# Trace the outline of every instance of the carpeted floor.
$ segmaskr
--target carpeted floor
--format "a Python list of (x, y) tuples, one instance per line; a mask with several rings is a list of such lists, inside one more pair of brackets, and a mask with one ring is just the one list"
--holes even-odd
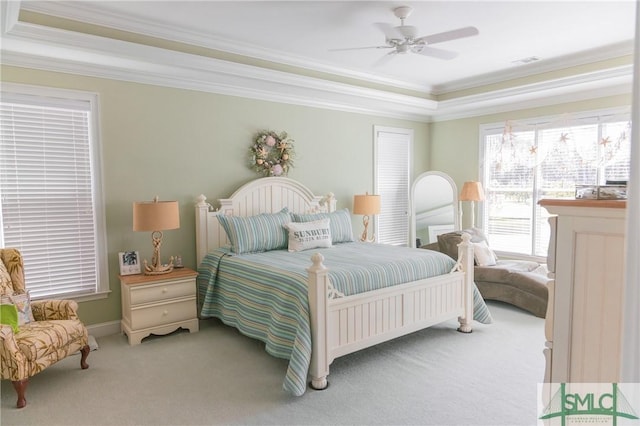
[(27, 391), (27, 408), (15, 410), (15, 395), (10, 382), (2, 381), (0, 423), (5, 425), (185, 425), (242, 424), (311, 424), (519, 425), (534, 425), (537, 417), (537, 384), (543, 379), (544, 361), (542, 350), (544, 345), (543, 320), (505, 304), (488, 302), (495, 322), (490, 325), (476, 324), (473, 334), (456, 333), (453, 321), (337, 359), (332, 363), (329, 388), (324, 391), (309, 390), (301, 397), (289, 397), (281, 388), (287, 362), (267, 355), (261, 343), (245, 337), (215, 320), (202, 321), (200, 333), (177, 332), (167, 336), (146, 338), (141, 345), (130, 347), (124, 335), (97, 338), (99, 349), (91, 352), (88, 371), (79, 369), (79, 357), (72, 356), (32, 378)]

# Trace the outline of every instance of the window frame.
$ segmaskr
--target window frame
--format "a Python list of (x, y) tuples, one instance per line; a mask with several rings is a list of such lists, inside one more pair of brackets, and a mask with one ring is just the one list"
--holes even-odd
[[(42, 105), (60, 104), (65, 102), (89, 102), (89, 129), (88, 133), (90, 150), (90, 161), (95, 222), (96, 272), (96, 286), (94, 292), (77, 295), (64, 294), (64, 298), (79, 302), (102, 299), (106, 298), (111, 293), (108, 266), (107, 236), (106, 229), (106, 215), (105, 211), (103, 177), (101, 135), (100, 128), (99, 93), (16, 83), (3, 83), (0, 93), (3, 97), (10, 96), (19, 101), (20, 97), (40, 98)], [(56, 294), (40, 297), (33, 297), (34, 300), (56, 298)]]
[[(478, 157), (479, 161), (479, 180), (485, 188), (487, 188), (488, 168), (486, 159), (486, 149), (485, 145), (487, 136), (504, 132), (506, 123), (511, 121), (516, 124), (514, 128), (517, 132), (519, 128), (530, 128), (538, 130), (542, 130), (562, 124), (568, 127), (588, 123), (605, 123), (613, 121), (632, 121), (630, 107), (614, 107), (580, 112), (526, 118), (510, 120), (479, 125)], [(514, 259), (531, 260), (546, 264), (546, 256), (529, 255), (513, 252), (495, 250), (498, 255)], [(488, 204), (485, 200), (477, 210), (478, 222), (486, 230), (488, 226)], [(537, 205), (536, 194), (539, 182), (536, 178), (533, 184), (533, 209)], [(534, 220), (531, 245), (533, 249), (537, 227)], [(598, 133), (602, 131), (599, 126)], [(535, 138), (539, 137), (536, 132)]]

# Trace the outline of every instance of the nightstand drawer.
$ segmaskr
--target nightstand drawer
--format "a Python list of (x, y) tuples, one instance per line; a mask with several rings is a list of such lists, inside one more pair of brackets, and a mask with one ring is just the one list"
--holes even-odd
[(191, 296), (195, 296), (196, 291), (194, 279), (184, 279), (184, 280), (162, 283), (155, 285), (149, 285), (138, 287), (139, 288), (133, 287), (131, 289), (130, 301), (132, 306), (183, 297)]
[(189, 298), (184, 300), (171, 303), (161, 304), (145, 307), (133, 308), (131, 312), (131, 328), (135, 330), (158, 326), (175, 322), (183, 321), (192, 319), (196, 317), (196, 307), (194, 298)]

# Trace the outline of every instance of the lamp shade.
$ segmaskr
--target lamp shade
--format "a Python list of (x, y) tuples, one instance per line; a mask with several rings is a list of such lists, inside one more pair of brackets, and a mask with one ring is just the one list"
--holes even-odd
[(481, 182), (469, 181), (464, 183), (461, 193), (459, 197), (459, 201), (481, 201), (485, 199), (483, 188)]
[(360, 215), (371, 215), (380, 213), (380, 195), (371, 195), (367, 194), (365, 195), (354, 195), (354, 202), (353, 213)]
[(161, 231), (165, 230), (176, 229), (180, 227), (179, 210), (179, 206), (177, 201), (159, 201), (156, 200), (147, 202), (133, 202), (133, 231)]

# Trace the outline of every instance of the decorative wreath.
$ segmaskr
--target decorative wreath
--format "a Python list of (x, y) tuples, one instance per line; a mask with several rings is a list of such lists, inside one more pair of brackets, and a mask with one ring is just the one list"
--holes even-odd
[(273, 131), (267, 130), (258, 133), (253, 144), (250, 149), (250, 167), (258, 173), (267, 176), (286, 176), (289, 170), (293, 165), (292, 159), (294, 155), (293, 140), (289, 138), (286, 132), (277, 133)]

